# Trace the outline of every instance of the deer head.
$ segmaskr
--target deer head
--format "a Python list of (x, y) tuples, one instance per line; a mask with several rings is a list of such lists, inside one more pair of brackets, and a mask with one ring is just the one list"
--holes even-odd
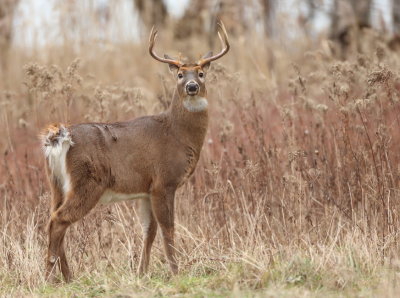
[(230, 47), (227, 34), (224, 26), (222, 22), (218, 23), (219, 30), (218, 35), (221, 42), (222, 48), (221, 52), (214, 56), (211, 51), (204, 55), (200, 60), (195, 63), (190, 63), (186, 64), (178, 60), (173, 59), (167, 55), (164, 55), (164, 58), (159, 57), (154, 51), (155, 42), (157, 35), (157, 31), (153, 27), (151, 31), (149, 43), (149, 51), (151, 56), (159, 62), (167, 63), (171, 71), (175, 74), (177, 85), (177, 90), (180, 98), (201, 97), (206, 97), (206, 90), (205, 83), (206, 73), (210, 66), (211, 62), (220, 58), (228, 52)]

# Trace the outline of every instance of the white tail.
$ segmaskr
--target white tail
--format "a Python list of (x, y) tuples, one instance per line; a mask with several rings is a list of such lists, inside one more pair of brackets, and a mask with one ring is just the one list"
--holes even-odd
[(62, 186), (65, 195), (70, 189), (70, 177), (67, 172), (66, 163), (66, 156), (69, 149), (73, 144), (70, 134), (68, 130), (65, 126), (61, 125), (59, 126), (49, 126), (46, 131), (46, 134), (41, 135), (42, 141), (45, 157), (46, 157), (51, 177), (59, 182)]

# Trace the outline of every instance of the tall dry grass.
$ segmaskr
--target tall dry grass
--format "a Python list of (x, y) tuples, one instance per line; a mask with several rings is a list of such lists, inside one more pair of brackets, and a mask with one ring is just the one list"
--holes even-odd
[[(217, 276), (206, 287), (216, 290), (261, 289), (273, 294), (294, 286), (294, 295), (304, 295), (323, 290), (362, 294), (364, 289), (394, 296), (398, 288), (399, 250), (400, 116), (400, 55), (389, 50), (384, 41), (372, 31), (365, 31), (363, 53), (354, 53), (345, 61), (339, 61), (331, 53), (331, 44), (324, 42), (314, 48), (299, 40), (290, 50), (253, 36), (242, 39), (232, 38), (232, 50), (225, 58), (214, 64), (208, 75), (210, 110), (210, 125), (199, 164), (192, 179), (179, 190), (176, 199), (176, 228), (180, 270), (188, 276)], [(122, 44), (97, 47), (89, 44), (78, 53), (68, 46), (44, 49), (31, 55), (17, 49), (8, 53), (9, 71), (1, 74), (1, 96), (0, 239), (0, 283), (4, 289), (0, 293), (12, 295), (45, 293), (44, 266), (49, 199), (49, 189), (44, 178), (43, 159), (37, 135), (42, 127), (49, 122), (117, 121), (162, 111), (168, 104), (174, 83), (165, 66), (158, 64), (148, 56), (145, 44), (135, 46)], [(159, 284), (134, 279), (142, 240), (133, 202), (95, 208), (91, 214), (71, 228), (67, 234), (67, 253), (77, 280), (94, 279), (93, 284), (102, 284), (101, 289), (90, 287), (95, 293), (130, 292), (131, 288), (154, 294)], [(195, 56), (207, 50), (200, 40), (190, 40), (178, 45), (167, 34), (158, 46), (173, 53), (179, 51)], [(149, 271), (164, 279), (168, 273), (160, 243), (157, 238)], [(181, 285), (161, 290), (161, 294), (190, 293), (190, 287)], [(82, 295), (91, 294), (81, 287)]]

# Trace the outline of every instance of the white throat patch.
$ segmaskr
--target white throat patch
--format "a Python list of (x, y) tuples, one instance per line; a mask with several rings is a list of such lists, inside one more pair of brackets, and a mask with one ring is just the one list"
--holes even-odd
[(184, 100), (183, 101), (183, 106), (190, 112), (200, 112), (206, 110), (208, 106), (208, 102), (206, 98), (205, 97), (195, 96), (186, 96)]

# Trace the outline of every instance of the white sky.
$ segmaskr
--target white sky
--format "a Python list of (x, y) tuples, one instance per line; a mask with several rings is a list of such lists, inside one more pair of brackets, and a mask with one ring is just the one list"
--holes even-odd
[[(79, 36), (77, 41), (90, 37), (100, 40), (117, 41), (139, 41), (139, 30), (140, 22), (133, 8), (132, 0), (74, 0), (79, 2), (79, 34), (74, 33), (74, 26), (66, 20), (60, 22), (60, 16), (65, 16), (59, 12), (65, 10), (67, 1), (59, 0), (21, 0), (17, 12), (17, 16), (14, 21), (15, 37), (14, 42), (19, 45), (30, 47), (43, 45), (49, 43), (60, 43), (63, 39), (60, 34), (70, 34), (70, 36)], [(373, 0), (373, 7), (372, 20), (374, 24), (380, 24), (379, 20), (383, 19), (387, 27), (391, 30), (391, 0)], [(297, 16), (300, 11), (306, 11), (302, 1), (294, 0), (278, 0), (278, 14), (283, 14), (289, 17), (294, 25)], [(323, 10), (317, 12), (314, 21), (314, 26), (318, 32), (329, 26), (329, 18), (327, 13), (331, 7), (332, 0), (325, 0)], [(182, 14), (190, 0), (164, 0), (171, 15), (178, 17)], [(109, 21), (106, 27), (104, 23), (95, 20), (93, 16), (93, 11), (97, 11), (100, 15), (102, 12), (101, 8), (106, 7), (109, 2), (113, 3)], [(63, 25), (69, 30), (63, 30)]]

